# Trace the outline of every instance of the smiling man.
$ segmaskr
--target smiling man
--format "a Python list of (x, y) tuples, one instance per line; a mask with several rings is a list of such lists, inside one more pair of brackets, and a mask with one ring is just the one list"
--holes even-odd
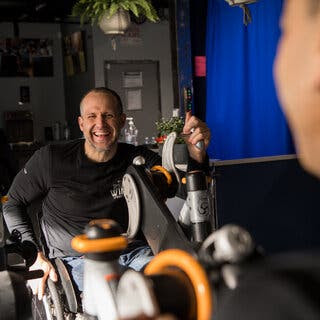
[(122, 111), (121, 103), (117, 97), (113, 95), (107, 95), (97, 91), (92, 91), (84, 97), (80, 105), (80, 109), (81, 115), (78, 119), (79, 126), (85, 138), (85, 143), (84, 147), (86, 156), (90, 159), (97, 162), (105, 162), (111, 159), (115, 155), (117, 148), (117, 142), (126, 119), (125, 115)]
[[(34, 292), (41, 298), (43, 294), (46, 280), (48, 276), (53, 280), (57, 280), (57, 275), (52, 265), (41, 250), (34, 234), (25, 208), (37, 198), (42, 197), (42, 211), (41, 228), (45, 236), (50, 258), (60, 257), (68, 267), (79, 291), (83, 289), (83, 260), (71, 247), (71, 241), (74, 236), (83, 233), (84, 228), (92, 219), (107, 218), (112, 219), (118, 222), (125, 232), (128, 221), (127, 207), (122, 190), (122, 177), (136, 156), (140, 155), (144, 157), (148, 168), (161, 163), (159, 155), (142, 146), (136, 146), (117, 142), (126, 119), (120, 98), (116, 92), (106, 88), (96, 88), (89, 91), (81, 100), (78, 122), (84, 138), (61, 144), (47, 145), (36, 152), (16, 177), (9, 191), (9, 199), (4, 208), (4, 216), (10, 232), (14, 229), (21, 231), (22, 239), (34, 242), (38, 247), (38, 259), (30, 269), (42, 269), (45, 274), (41, 280), (32, 280), (30, 284)], [(186, 140), (190, 156), (188, 165), (190, 170), (197, 169), (208, 170), (208, 161), (205, 150), (209, 144), (210, 132), (205, 123), (195, 117), (188, 114), (183, 132), (188, 133), (194, 127), (193, 133)], [(140, 271), (152, 258), (151, 250), (142, 239), (137, 239), (130, 244), (120, 257), (119, 264)], [(195, 145), (200, 140), (204, 141), (205, 149), (199, 150)]]

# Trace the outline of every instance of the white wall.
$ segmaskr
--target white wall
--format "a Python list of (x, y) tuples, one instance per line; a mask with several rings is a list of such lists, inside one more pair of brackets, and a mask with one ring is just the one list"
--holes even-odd
[(172, 115), (172, 109), (174, 108), (171, 60), (171, 49), (169, 23), (168, 21), (162, 21), (159, 23), (152, 23), (146, 22), (139, 26), (140, 30), (141, 44), (137, 45), (122, 45), (118, 38), (117, 41), (117, 47), (115, 51), (111, 48), (111, 37), (106, 35), (97, 27), (93, 27), (93, 41), (94, 53), (95, 75), (95, 86), (105, 86), (104, 71), (104, 60), (150, 60), (159, 61), (160, 69), (160, 83), (162, 116), (169, 117)]
[[(2, 112), (8, 110), (12, 111), (15, 110), (27, 109), (32, 111), (34, 116), (34, 135), (36, 140), (44, 140), (44, 127), (51, 126), (56, 121), (65, 122), (65, 104), (64, 95), (62, 54), (60, 24), (19, 23), (20, 38), (48, 38), (53, 40), (53, 49), (54, 77), (36, 77), (32, 78), (22, 77), (0, 77), (0, 112), (1, 116), (0, 127), (4, 127)], [(19, 90), (20, 86), (30, 86), (30, 103), (26, 104), (22, 107), (18, 106), (19, 96)], [(0, 38), (14, 38), (13, 23), (0, 23)]]

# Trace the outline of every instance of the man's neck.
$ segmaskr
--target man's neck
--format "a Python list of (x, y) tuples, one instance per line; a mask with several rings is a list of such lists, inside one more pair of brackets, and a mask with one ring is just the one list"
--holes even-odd
[(117, 142), (115, 145), (111, 146), (109, 150), (98, 150), (89, 143), (86, 141), (85, 140), (84, 148), (85, 154), (89, 160), (93, 161), (94, 162), (106, 162), (110, 160), (115, 156), (117, 149)]

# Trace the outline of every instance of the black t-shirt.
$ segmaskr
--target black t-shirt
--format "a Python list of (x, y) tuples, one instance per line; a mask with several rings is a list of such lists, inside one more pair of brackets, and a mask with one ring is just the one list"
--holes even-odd
[(119, 142), (116, 155), (110, 160), (102, 163), (96, 163), (89, 160), (84, 153), (84, 140), (80, 139), (63, 144), (48, 145), (37, 151), (17, 175), (9, 191), (9, 200), (4, 206), (4, 215), (10, 233), (13, 229), (18, 229), (22, 235), (22, 240), (28, 240), (37, 244), (26, 210), (27, 206), (38, 198), (42, 198), (42, 221), (41, 225), (45, 235), (50, 257), (69, 256), (80, 255), (71, 248), (71, 240), (74, 236), (82, 233), (87, 223), (93, 219), (108, 218), (116, 220), (126, 232), (128, 219), (127, 208), (121, 187), (122, 177), (136, 156), (140, 155), (144, 157), (148, 168), (161, 163), (159, 155), (142, 146), (137, 147)]

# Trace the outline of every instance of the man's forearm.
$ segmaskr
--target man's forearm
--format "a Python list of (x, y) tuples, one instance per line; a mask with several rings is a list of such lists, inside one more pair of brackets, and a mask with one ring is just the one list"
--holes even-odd
[(31, 220), (28, 215), (25, 207), (23, 206), (12, 205), (9, 200), (3, 207), (3, 213), (5, 222), (8, 229), (11, 234), (13, 230), (18, 230), (21, 235), (21, 240), (24, 241), (28, 240), (35, 244), (39, 251), (39, 244), (35, 236), (32, 225)]
[(201, 164), (189, 156), (187, 167), (187, 172), (195, 170), (199, 170), (203, 171), (207, 174), (209, 174), (210, 170), (209, 163), (209, 159), (207, 153), (204, 160)]

